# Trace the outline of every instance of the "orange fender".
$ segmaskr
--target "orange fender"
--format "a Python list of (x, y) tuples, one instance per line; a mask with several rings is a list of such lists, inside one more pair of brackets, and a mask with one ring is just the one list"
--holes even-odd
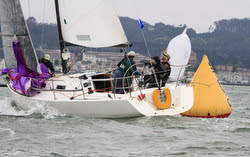
[(172, 102), (171, 97), (171, 93), (169, 89), (167, 88), (166, 87), (163, 91), (165, 95), (166, 99), (166, 100), (163, 104), (160, 100), (160, 90), (157, 89), (153, 91), (153, 100), (154, 104), (157, 108), (162, 110), (165, 109), (169, 108), (170, 104), (171, 106), (171, 100)]

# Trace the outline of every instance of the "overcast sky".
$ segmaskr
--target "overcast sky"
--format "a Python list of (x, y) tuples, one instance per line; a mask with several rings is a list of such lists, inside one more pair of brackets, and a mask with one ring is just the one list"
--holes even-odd
[[(217, 21), (222, 19), (241, 18), (250, 18), (250, 0), (114, 0), (115, 7), (119, 16), (126, 16), (135, 19), (141, 18), (144, 21), (150, 24), (154, 24), (159, 22), (163, 22), (165, 24), (175, 25), (176, 26), (185, 24), (189, 27), (197, 31), (198, 33), (203, 32), (207, 32), (210, 25), (212, 25), (214, 21)], [(21, 0), (22, 5), (26, 19), (29, 15), (33, 16), (40, 22), (56, 23), (54, 7), (54, 0)]]

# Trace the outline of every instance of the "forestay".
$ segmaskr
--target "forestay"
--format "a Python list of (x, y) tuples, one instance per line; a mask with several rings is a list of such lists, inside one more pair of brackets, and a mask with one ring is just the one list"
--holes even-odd
[(184, 73), (185, 69), (185, 67), (188, 63), (189, 57), (190, 59), (191, 49), (191, 43), (189, 38), (186, 33), (186, 29), (185, 29), (182, 34), (179, 35), (172, 39), (169, 44), (167, 49), (167, 53), (170, 54), (171, 58), (170, 60), (171, 66), (171, 71), (170, 78), (177, 79), (182, 77)]
[(41, 72), (37, 57), (27, 29), (25, 20), (22, 11), (21, 6), (19, 0), (0, 0), (0, 15), (1, 29), (2, 43), (3, 41), (4, 56), (6, 63), (6, 68), (17, 68), (17, 62), (13, 51), (12, 42), (14, 35), (16, 35), (19, 39), (24, 59), (28, 68), (33, 71), (36, 72)]
[(72, 44), (77, 45), (88, 47), (108, 47), (121, 45), (128, 44), (128, 41), (119, 19), (115, 10), (113, 6), (112, 0), (59, 0), (59, 12), (61, 24), (62, 34), (64, 42)]

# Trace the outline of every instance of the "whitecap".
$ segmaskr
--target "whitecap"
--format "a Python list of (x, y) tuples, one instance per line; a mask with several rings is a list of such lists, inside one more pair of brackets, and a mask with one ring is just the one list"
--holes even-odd
[(37, 114), (37, 113), (42, 115), (45, 119), (52, 119), (58, 116), (64, 116), (66, 115), (61, 113), (56, 109), (48, 106), (48, 105), (37, 102), (28, 110), (19, 110), (15, 102), (8, 98), (4, 98), (6, 99), (0, 100), (0, 115), (7, 116), (18, 116), (16, 117), (23, 116), (28, 116), (33, 114)]
[(0, 128), (0, 130), (7, 131), (10, 133), (8, 134), (12, 136), (16, 134), (17, 133), (13, 132), (15, 131), (9, 128)]
[(12, 104), (14, 104), (14, 102), (10, 102), (12, 101), (8, 98), (4, 98), (3, 100), (0, 100), (0, 115), (16, 116), (26, 116), (30, 114), (25, 111), (21, 110), (20, 111), (15, 108), (15, 106), (14, 108)]
[(36, 104), (27, 112), (34, 113), (39, 113), (46, 119), (52, 119), (59, 116), (65, 116), (65, 114), (60, 113), (58, 110), (43, 103), (36, 102)]

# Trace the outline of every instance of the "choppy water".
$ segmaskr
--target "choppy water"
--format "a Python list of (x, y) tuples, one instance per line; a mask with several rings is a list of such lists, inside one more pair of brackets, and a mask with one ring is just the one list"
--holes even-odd
[(17, 111), (10, 105), (14, 105), (11, 100), (6, 88), (1, 88), (0, 93), (0, 156), (35, 157), (65, 157), (96, 156), (120, 156), (124, 157), (129, 156), (136, 157), (143, 156), (188, 156), (192, 157), (215, 156), (250, 156), (250, 100), (249, 95), (250, 91), (250, 87), (230, 86), (223, 86), (232, 102), (233, 111), (229, 118), (223, 119), (210, 119), (192, 118), (177, 116), (153, 117), (144, 117), (128, 119), (95, 119), (65, 116), (58, 113), (52, 109), (37, 105), (37, 107), (27, 112), (21, 111)]

